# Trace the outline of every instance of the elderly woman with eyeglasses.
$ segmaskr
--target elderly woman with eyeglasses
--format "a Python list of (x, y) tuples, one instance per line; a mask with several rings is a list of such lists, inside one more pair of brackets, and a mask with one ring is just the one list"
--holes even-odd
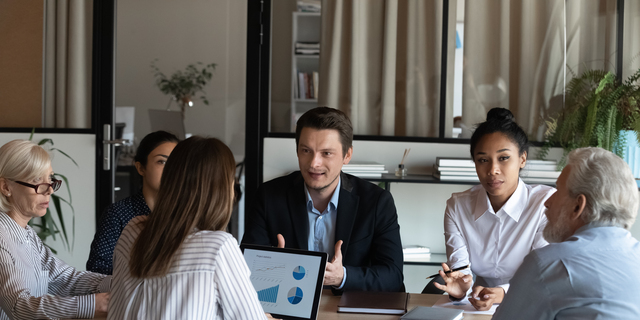
[(50, 195), (61, 187), (61, 181), (54, 179), (49, 153), (29, 140), (13, 140), (0, 147), (0, 320), (9, 319), (91, 318), (105, 315), (110, 297), (109, 293), (111, 277), (91, 272), (79, 272), (52, 254), (51, 250), (45, 246), (28, 223), (33, 218), (44, 216), (49, 206)]

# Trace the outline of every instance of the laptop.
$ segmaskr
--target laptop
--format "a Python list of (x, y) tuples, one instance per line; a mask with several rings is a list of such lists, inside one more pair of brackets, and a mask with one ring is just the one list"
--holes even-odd
[(327, 260), (327, 253), (301, 250), (242, 244), (241, 248), (247, 264), (251, 272), (251, 280), (264, 310), (276, 318), (296, 320), (316, 320), (322, 292), (325, 268)]
[(183, 120), (181, 112), (177, 111), (173, 111), (153, 109), (148, 110), (150, 120), (151, 128), (152, 132), (162, 130), (175, 134), (180, 140), (185, 139), (185, 129)]

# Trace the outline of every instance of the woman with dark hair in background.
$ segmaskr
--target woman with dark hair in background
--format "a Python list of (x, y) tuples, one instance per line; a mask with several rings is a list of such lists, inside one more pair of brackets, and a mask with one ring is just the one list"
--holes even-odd
[(468, 265), (476, 278), (469, 300), (477, 310), (489, 310), (494, 303), (501, 302), (509, 287), (509, 282), (527, 254), (532, 250), (548, 245), (542, 234), (547, 221), (544, 211), (544, 202), (556, 191), (552, 187), (541, 185), (527, 185), (519, 177), (520, 170), (525, 167), (528, 154), (528, 140), (524, 131), (514, 120), (513, 114), (509, 110), (502, 108), (494, 108), (489, 111), (486, 121), (478, 125), (470, 140), (470, 151), (481, 184), (461, 193), (454, 193), (447, 203), (444, 220), (446, 249), (448, 261), (440, 272), (445, 285), (436, 283), (435, 287), (448, 293), (452, 300), (462, 300), (472, 285), (472, 277), (468, 269), (447, 274), (443, 272)]
[(127, 225), (118, 241), (114, 254), (114, 270), (113, 287), (108, 319), (266, 319), (265, 315), (255, 290), (249, 278), (250, 274), (235, 237), (224, 231), (232, 214), (235, 167), (234, 157), (228, 147), (218, 139), (194, 136), (178, 144), (173, 155), (168, 160), (164, 171), (156, 205), (149, 216), (136, 217)]
[(148, 214), (154, 207), (160, 184), (160, 179), (167, 159), (179, 141), (175, 135), (164, 131), (156, 131), (145, 136), (139, 144), (134, 160), (136, 168), (142, 179), (142, 190), (136, 194), (110, 205), (103, 214), (91, 246), (90, 255), (86, 265), (87, 270), (108, 275), (112, 275), (112, 256), (117, 241), (122, 231), (129, 221), (135, 217)]

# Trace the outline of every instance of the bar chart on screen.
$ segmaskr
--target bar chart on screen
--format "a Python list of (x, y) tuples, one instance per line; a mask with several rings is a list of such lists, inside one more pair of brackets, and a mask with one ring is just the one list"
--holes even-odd
[(271, 303), (276, 304), (279, 287), (279, 285), (278, 285), (257, 291), (259, 301), (267, 303)]

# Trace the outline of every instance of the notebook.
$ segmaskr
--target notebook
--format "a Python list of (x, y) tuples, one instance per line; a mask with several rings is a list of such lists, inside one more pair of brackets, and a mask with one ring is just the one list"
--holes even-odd
[(246, 262), (251, 272), (250, 279), (258, 295), (259, 300), (265, 312), (271, 313), (274, 318), (297, 320), (313, 320), (317, 318), (319, 304), (322, 293), (322, 287), (327, 259), (327, 253), (311, 251), (242, 244), (241, 248)]
[(343, 294), (338, 305), (338, 312), (363, 313), (394, 314), (406, 314), (409, 294), (404, 292), (376, 292), (354, 291), (349, 291), (343, 293)]
[(418, 306), (413, 309), (400, 318), (402, 320), (458, 320), (463, 318), (463, 310), (459, 310), (440, 308), (434, 308), (430, 307)]

